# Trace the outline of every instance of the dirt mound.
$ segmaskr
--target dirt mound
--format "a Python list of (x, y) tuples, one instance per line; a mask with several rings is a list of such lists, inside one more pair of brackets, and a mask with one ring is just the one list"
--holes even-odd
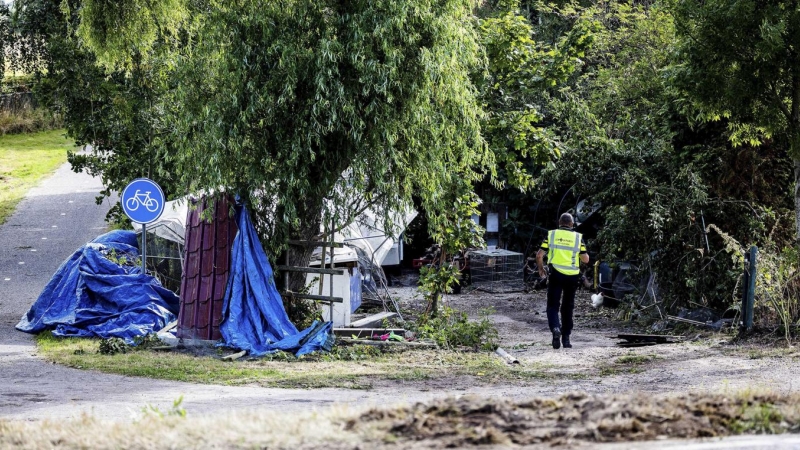
[(671, 438), (703, 438), (748, 433), (779, 433), (800, 431), (800, 396), (746, 395), (731, 397), (716, 395), (649, 396), (641, 395), (613, 396), (591, 396), (577, 393), (563, 396), (557, 399), (535, 399), (521, 402), (497, 401), (475, 398), (450, 399), (393, 410), (374, 409), (347, 423), (346, 428), (357, 432), (369, 429), (385, 436), (387, 441), (415, 441), (415, 445), (442, 448), (494, 444), (508, 445), (563, 444), (582, 442), (607, 442), (638, 441)]

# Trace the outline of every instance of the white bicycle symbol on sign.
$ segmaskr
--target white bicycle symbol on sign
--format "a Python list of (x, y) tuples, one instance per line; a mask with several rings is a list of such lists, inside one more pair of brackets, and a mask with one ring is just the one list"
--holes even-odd
[(147, 191), (143, 194), (140, 193), (140, 190), (136, 190), (136, 193), (126, 201), (126, 206), (129, 211), (136, 211), (140, 205), (144, 205), (144, 206), (148, 211), (153, 212), (157, 211), (159, 207), (159, 204), (157, 200), (150, 197), (151, 191)]

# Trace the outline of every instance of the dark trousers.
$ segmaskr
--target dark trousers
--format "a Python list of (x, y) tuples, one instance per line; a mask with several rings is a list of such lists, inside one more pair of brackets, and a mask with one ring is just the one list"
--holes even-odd
[[(569, 336), (573, 328), (573, 314), (575, 297), (580, 275), (565, 275), (550, 266), (547, 296), (547, 314), (549, 327), (551, 331), (557, 327), (561, 328), (562, 335)], [(561, 324), (559, 321), (559, 308), (561, 313)]]

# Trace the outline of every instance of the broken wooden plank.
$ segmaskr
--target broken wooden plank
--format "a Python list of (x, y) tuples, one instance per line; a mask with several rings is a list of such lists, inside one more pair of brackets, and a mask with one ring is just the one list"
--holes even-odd
[(634, 334), (619, 334), (615, 337), (617, 338), (625, 340), (629, 342), (645, 342), (668, 343), (669, 340), (675, 339), (675, 336), (667, 335), (656, 335)]
[(377, 328), (383, 326), (384, 320), (387, 320), (397, 316), (397, 313), (393, 312), (381, 312), (383, 313), (374, 314), (366, 317), (357, 321), (351, 323), (349, 327), (356, 328)]
[(160, 330), (157, 331), (157, 333), (167, 332), (177, 327), (178, 321), (176, 320), (174, 321), (173, 321), (168, 324)]
[(609, 338), (615, 339), (613, 338), (623, 339), (624, 342), (618, 342), (616, 346), (623, 347), (637, 347), (661, 344), (671, 344), (680, 342), (681, 340), (675, 336), (667, 335), (656, 335), (634, 334), (619, 334), (616, 336), (612, 336)]
[(515, 357), (506, 352), (505, 350), (499, 347), (495, 350), (495, 353), (501, 357), (509, 364), (520, 364), (520, 361)]
[(392, 333), (392, 332), (397, 335), (404, 336), (406, 331), (405, 329), (397, 328), (333, 328), (333, 332), (335, 336), (350, 337), (356, 336), (354, 337), (358, 338), (371, 337), (375, 335), (382, 335)]
[[(626, 348), (630, 348), (643, 347), (648, 346), (659, 345), (659, 343), (657, 342), (620, 342), (616, 344), (619, 347)], [(669, 343), (673, 343), (671, 342), (666, 342)]]
[(298, 272), (307, 273), (317, 274), (338, 275), (344, 275), (345, 271), (342, 269), (328, 269), (308, 267), (288, 266), (284, 265), (280, 265), (276, 267), (280, 271)]
[(386, 340), (386, 341), (359, 339), (354, 339), (341, 337), (336, 340), (344, 344), (357, 345), (362, 345), (381, 346), (385, 345), (410, 347), (429, 348), (438, 348), (438, 345), (434, 343), (424, 342), (415, 342)]
[(236, 353), (222, 357), (221, 360), (230, 361), (238, 359), (246, 355), (248, 353), (245, 351), (241, 351)]
[(319, 301), (324, 302), (343, 303), (343, 298), (341, 297), (324, 296), (320, 295), (307, 294), (295, 293), (291, 291), (282, 291), (281, 294), (283, 295), (292, 296), (293, 298), (304, 299)]

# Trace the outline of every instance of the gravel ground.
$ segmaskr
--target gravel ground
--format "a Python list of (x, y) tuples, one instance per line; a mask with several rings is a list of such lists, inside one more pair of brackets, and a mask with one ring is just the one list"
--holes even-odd
[[(466, 295), (448, 296), (450, 304), (475, 316), (482, 307), (491, 306), (495, 311), (491, 318), (498, 328), (502, 347), (518, 358), (522, 364), (540, 365), (546, 372), (554, 374), (554, 379), (525, 386), (524, 393), (539, 396), (555, 395), (574, 390), (597, 394), (635, 392), (672, 393), (730, 393), (744, 390), (767, 391), (786, 394), (800, 391), (800, 379), (795, 375), (800, 369), (800, 353), (777, 338), (773, 341), (774, 348), (761, 344), (732, 345), (732, 336), (724, 333), (692, 332), (680, 343), (634, 348), (616, 347), (618, 333), (642, 333), (642, 330), (621, 326), (612, 318), (616, 311), (605, 308), (592, 309), (588, 291), (579, 293), (576, 300), (575, 327), (571, 338), (574, 348), (553, 350), (546, 317), (546, 293), (542, 291), (529, 293), (491, 294), (475, 291)], [(646, 362), (632, 366), (615, 363), (619, 357), (646, 357)]]

